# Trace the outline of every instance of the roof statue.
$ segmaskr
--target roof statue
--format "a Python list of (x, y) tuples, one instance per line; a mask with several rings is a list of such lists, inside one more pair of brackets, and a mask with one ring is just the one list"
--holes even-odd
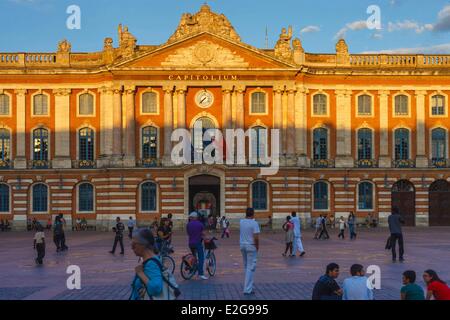
[(289, 60), (292, 58), (292, 52), (291, 41), (293, 33), (292, 26), (289, 26), (288, 30), (285, 28), (283, 28), (275, 47), (275, 55), (276, 57), (284, 59)]

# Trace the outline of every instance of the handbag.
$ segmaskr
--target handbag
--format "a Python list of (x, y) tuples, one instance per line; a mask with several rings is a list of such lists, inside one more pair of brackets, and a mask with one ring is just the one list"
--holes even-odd
[(389, 236), (386, 243), (385, 250), (390, 250), (392, 247), (392, 241), (391, 236)]

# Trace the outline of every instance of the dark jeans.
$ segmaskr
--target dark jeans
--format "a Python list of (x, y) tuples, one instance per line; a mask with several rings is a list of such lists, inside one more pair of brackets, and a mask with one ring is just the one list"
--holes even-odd
[(128, 227), (129, 233), (129, 238), (132, 239), (132, 236), (134, 227)]
[(229, 234), (228, 229), (223, 229), (222, 235), (221, 238), (225, 238), (223, 237), (227, 236), (225, 237), (229, 238)]
[(392, 259), (395, 260), (396, 258), (396, 243), (398, 239), (399, 247), (399, 257), (402, 261), (404, 253), (404, 248), (403, 235), (401, 234), (396, 234), (391, 234), (391, 241)]
[(345, 239), (345, 232), (344, 234), (345, 230), (346, 229), (342, 229), (341, 231), (340, 229), (340, 232), (338, 236), (338, 238), (341, 238), (342, 236), (342, 239)]
[(197, 257), (198, 267), (198, 275), (200, 276), (204, 275), (204, 250), (203, 245), (201, 242), (196, 245), (190, 246), (191, 251), (193, 255)]
[(328, 238), (329, 240), (329, 235), (325, 226), (322, 226), (322, 230), (318, 238), (321, 239), (323, 235), (325, 235), (327, 240)]
[(63, 232), (60, 237), (60, 243), (62, 252), (63, 251), (68, 249), (68, 247), (66, 245), (66, 240), (65, 235)]
[(54, 234), (53, 239), (54, 242), (57, 249), (57, 251), (61, 250), (62, 248), (61, 244), (62, 236), (61, 234)]
[(36, 259), (37, 263), (41, 264), (43, 263), (43, 259), (45, 256), (45, 244), (41, 243), (37, 244), (36, 245), (37, 257)]
[(121, 251), (121, 253), (124, 253), (123, 236), (116, 236), (115, 238), (113, 247), (112, 252), (114, 253), (116, 249), (118, 241), (120, 243)]
[(356, 239), (356, 236), (354, 224), (349, 224), (350, 239), (353, 240), (351, 239)]

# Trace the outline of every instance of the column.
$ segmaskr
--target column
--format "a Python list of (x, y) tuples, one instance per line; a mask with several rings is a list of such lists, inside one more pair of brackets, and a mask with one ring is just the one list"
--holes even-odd
[(274, 88), (274, 111), (273, 128), (279, 130), (280, 135), (279, 133), (280, 138), (279, 142), (280, 148), (280, 153), (283, 153), (282, 149), (283, 133), (282, 135), (283, 129), (283, 112), (282, 107), (283, 109), (282, 100), (282, 95), (284, 91), (284, 87), (282, 86), (277, 86), (275, 87)]
[(136, 164), (136, 141), (135, 134), (136, 136), (135, 123), (135, 98), (136, 86), (127, 86), (124, 91), (125, 95), (125, 133), (124, 131), (126, 144), (123, 146), (125, 155), (124, 162), (124, 167), (134, 167)]
[(231, 98), (232, 86), (228, 85), (224, 85), (223, 87), (222, 85), (223, 102), (222, 107), (222, 130), (224, 130), (228, 129), (232, 127), (231, 121), (232, 117), (231, 102)]
[(23, 89), (15, 90), (15, 92), (17, 101), (16, 108), (17, 117), (16, 122), (16, 141), (15, 145), (16, 149), (16, 156), (14, 160), (14, 169), (26, 169), (27, 167), (26, 154), (25, 150), (26, 142), (25, 134), (26, 114), (26, 98), (27, 90)]
[(171, 137), (173, 129), (173, 86), (163, 86), (164, 96), (164, 156), (163, 161), (165, 166), (170, 166), (172, 163), (171, 158), (172, 146)]
[(236, 87), (236, 121), (235, 128), (237, 129), (241, 129), (245, 130), (245, 114), (244, 97), (244, 93), (246, 88), (244, 85), (240, 85)]
[(57, 169), (72, 168), (70, 153), (70, 97), (71, 89), (57, 89), (52, 92), (55, 94), (55, 158), (52, 162), (52, 167)]
[(293, 165), (294, 167), (297, 163), (295, 148), (296, 143), (295, 120), (295, 96), (296, 88), (290, 88), (287, 92), (288, 96), (287, 117), (287, 134), (285, 138), (287, 146), (287, 157), (288, 165)]
[(378, 164), (380, 168), (390, 168), (392, 163), (389, 150), (389, 119), (388, 100), (390, 92), (385, 90), (379, 90), (380, 109), (379, 107), (380, 113), (380, 135), (379, 158)]
[(426, 154), (425, 141), (426, 143), (425, 134), (426, 130), (425, 119), (425, 98), (427, 94), (427, 91), (416, 91), (415, 96), (416, 94), (416, 117), (417, 121), (416, 128), (416, 141), (417, 145), (416, 152), (416, 168), (427, 168), (429, 164), (428, 159)]
[(297, 162), (298, 166), (305, 167), (309, 167), (309, 161), (307, 157), (307, 100), (308, 90), (302, 86), (298, 86), (295, 96), (295, 133), (296, 153), (298, 158)]
[(113, 151), (112, 147), (113, 145), (113, 112), (110, 111), (113, 110), (113, 90), (107, 87), (103, 87), (100, 91), (100, 155), (96, 165), (99, 167), (109, 167)]
[(186, 98), (187, 86), (177, 86), (176, 90), (178, 99), (178, 104), (177, 108), (178, 112), (177, 128), (186, 128)]
[(351, 91), (347, 90), (336, 90), (336, 108), (337, 112), (336, 119), (336, 127), (337, 131), (336, 136), (336, 159), (335, 164), (337, 168), (347, 168), (354, 167), (354, 162), (352, 157), (351, 146)]
[(113, 90), (113, 106), (112, 110), (113, 118), (113, 146), (112, 150), (113, 154), (112, 161), (112, 166), (123, 166), (122, 141), (122, 87), (115, 87)]

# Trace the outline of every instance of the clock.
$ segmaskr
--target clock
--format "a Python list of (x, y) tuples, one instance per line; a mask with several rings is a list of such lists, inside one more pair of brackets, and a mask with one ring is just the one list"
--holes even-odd
[(211, 92), (206, 90), (202, 90), (197, 93), (195, 99), (197, 105), (202, 108), (208, 108), (212, 105), (214, 101), (214, 97), (212, 93)]

